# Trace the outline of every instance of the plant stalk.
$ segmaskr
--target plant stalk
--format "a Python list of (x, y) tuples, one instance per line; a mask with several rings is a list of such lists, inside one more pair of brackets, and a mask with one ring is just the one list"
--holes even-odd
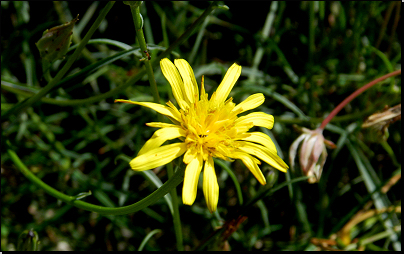
[(140, 13), (140, 5), (129, 5), (131, 10), (132, 15), (134, 24), (136, 29), (136, 36), (143, 55), (143, 59), (140, 59), (144, 62), (149, 81), (155, 104), (156, 103), (160, 103), (160, 99), (158, 91), (156, 82), (154, 76), (153, 69), (151, 65), (149, 52), (148, 50), (143, 31), (143, 20)]
[[(163, 197), (172, 189), (179, 185), (183, 181), (185, 169), (185, 166), (180, 167), (172, 177), (159, 188), (149, 195), (141, 200), (131, 205), (116, 208), (114, 207), (105, 207), (88, 203), (81, 200), (77, 200), (77, 197), (67, 195), (57, 190), (45, 183), (31, 172), (20, 159), (16, 153), (10, 148), (7, 148), (7, 152), (11, 159), (14, 163), (19, 171), (32, 182), (47, 193), (52, 196), (66, 203), (88, 211), (96, 212), (102, 215), (122, 215), (134, 213), (147, 207), (156, 202)], [(8, 141), (5, 143), (9, 143)]]
[(325, 126), (329, 123), (334, 116), (338, 114), (341, 109), (343, 108), (350, 102), (359, 95), (366, 90), (379, 82), (391, 77), (401, 74), (401, 69), (400, 69), (385, 75), (374, 80), (369, 83), (358, 89), (353, 93), (341, 102), (323, 121), (319, 128), (323, 130), (324, 130)]

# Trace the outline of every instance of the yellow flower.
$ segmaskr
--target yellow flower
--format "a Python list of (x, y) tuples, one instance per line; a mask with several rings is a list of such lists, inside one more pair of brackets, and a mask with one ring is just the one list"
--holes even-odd
[[(240, 159), (263, 186), (266, 182), (265, 178), (257, 165), (261, 163), (256, 157), (264, 161), (280, 171), (286, 172), (288, 166), (277, 154), (276, 148), (269, 136), (260, 132), (246, 132), (254, 126), (260, 126), (271, 129), (274, 123), (274, 116), (261, 112), (257, 112), (238, 117), (236, 115), (260, 106), (265, 100), (263, 94), (259, 93), (250, 96), (238, 105), (232, 102), (232, 98), (226, 99), (241, 73), (241, 66), (234, 64), (229, 68), (223, 80), (209, 100), (204, 88), (203, 75), (200, 92), (192, 69), (186, 60), (176, 59), (174, 64), (167, 58), (161, 60), (160, 64), (162, 72), (171, 85), (173, 94), (180, 108), (179, 110), (169, 101), (166, 106), (148, 102), (138, 102), (119, 99), (114, 101), (140, 105), (150, 108), (170, 118), (173, 124), (157, 122), (147, 123), (148, 126), (159, 128), (145, 144), (134, 159), (130, 163), (131, 168), (136, 171), (152, 169), (167, 163), (182, 155), (186, 165), (182, 196), (184, 205), (192, 205), (195, 201), (199, 176), (204, 165), (203, 182), (203, 192), (210, 212), (216, 211), (219, 193), (219, 188), (214, 167), (213, 157), (229, 161)], [(181, 142), (161, 146), (165, 141), (179, 138)]]

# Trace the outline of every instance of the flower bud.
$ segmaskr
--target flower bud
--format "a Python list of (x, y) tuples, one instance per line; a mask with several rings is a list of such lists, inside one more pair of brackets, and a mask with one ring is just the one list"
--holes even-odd
[(20, 251), (36, 251), (38, 246), (39, 240), (39, 238), (37, 232), (31, 229), (32, 230), (25, 230), (19, 235), (18, 240), (17, 250)]
[(292, 170), (294, 167), (294, 163), (298, 148), (300, 143), (301, 143), (299, 154), (299, 161), (302, 173), (306, 176), (315, 176), (308, 179), (308, 183), (317, 183), (320, 179), (322, 172), (327, 156), (327, 151), (325, 145), (326, 144), (334, 149), (336, 145), (332, 142), (325, 139), (322, 133), (323, 130), (319, 128), (313, 131), (305, 128), (302, 128), (303, 133), (293, 142), (290, 148), (289, 155), (290, 162)]

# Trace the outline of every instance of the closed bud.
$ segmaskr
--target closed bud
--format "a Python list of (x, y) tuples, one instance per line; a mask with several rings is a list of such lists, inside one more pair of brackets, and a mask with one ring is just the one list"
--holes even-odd
[(38, 246), (39, 240), (39, 238), (37, 232), (31, 229), (32, 230), (26, 230), (22, 232), (18, 238), (17, 252), (18, 251), (36, 251)]
[(325, 139), (322, 133), (323, 130), (319, 128), (313, 131), (305, 128), (302, 128), (303, 133), (293, 142), (290, 148), (289, 155), (290, 162), (292, 170), (294, 169), (294, 163), (297, 152), (300, 144), (299, 157), (299, 162), (302, 174), (306, 176), (315, 176), (308, 179), (308, 183), (315, 183), (319, 182), (322, 172), (327, 156), (327, 151), (325, 145), (326, 144), (332, 148), (335, 148), (335, 144), (332, 142)]

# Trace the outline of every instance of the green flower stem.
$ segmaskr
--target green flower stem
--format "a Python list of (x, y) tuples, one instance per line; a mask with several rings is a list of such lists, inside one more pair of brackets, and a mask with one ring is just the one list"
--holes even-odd
[(15, 152), (9, 148), (7, 148), (7, 152), (10, 158), (21, 172), (31, 181), (36, 185), (44, 190), (48, 194), (69, 204), (88, 211), (96, 212), (103, 215), (123, 215), (133, 213), (143, 209), (156, 202), (163, 197), (172, 189), (179, 185), (183, 181), (185, 169), (185, 166), (181, 166), (171, 178), (159, 188), (155, 191), (146, 197), (139, 201), (131, 205), (126, 206), (117, 208), (107, 207), (100, 206), (88, 203), (77, 199), (77, 197), (64, 194), (53, 188), (34, 175), (23, 163)]
[[(184, 249), (183, 244), (182, 231), (181, 224), (180, 215), (178, 207), (178, 199), (177, 192), (176, 188), (172, 188), (170, 192), (172, 199), (174, 213), (173, 211), (173, 217), (174, 227), (177, 245), (177, 250), (179, 251), (183, 251)], [(167, 172), (170, 180), (173, 176), (174, 172), (173, 171), (172, 163), (168, 163), (170, 164), (167, 164)]]
[(323, 130), (325, 127), (331, 120), (335, 115), (339, 113), (339, 111), (343, 108), (351, 101), (366, 90), (379, 82), (391, 77), (401, 74), (401, 69), (387, 74), (374, 80), (369, 83), (358, 89), (353, 93), (345, 99), (327, 116), (322, 123), (319, 128)]
[(140, 12), (140, 5), (132, 5), (131, 3), (130, 7), (133, 19), (134, 24), (136, 29), (136, 36), (140, 47), (142, 51), (143, 59), (142, 59), (145, 64), (146, 70), (154, 99), (155, 104), (156, 103), (160, 103), (160, 99), (158, 91), (156, 82), (154, 76), (153, 69), (149, 60), (149, 51), (148, 51), (143, 31), (143, 21)]
[(81, 52), (93, 34), (99, 26), (115, 2), (113, 1), (107, 3), (105, 7), (102, 9), (98, 17), (93, 24), (83, 39), (80, 43), (78, 47), (63, 67), (51, 81), (39, 92), (35, 95), (28, 99), (18, 104), (14, 107), (1, 115), (2, 121), (6, 120), (11, 114), (15, 114), (21, 111), (30, 106), (39, 100), (47, 94), (61, 79), (67, 72), (78, 57)]

